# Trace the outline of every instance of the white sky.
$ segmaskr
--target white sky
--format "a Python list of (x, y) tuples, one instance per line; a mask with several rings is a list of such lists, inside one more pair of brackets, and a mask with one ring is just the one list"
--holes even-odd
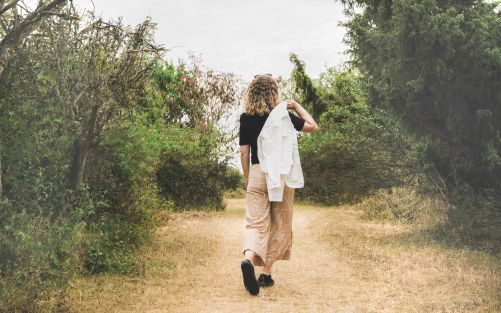
[[(292, 66), (289, 61), (289, 52), (295, 52), (306, 64), (306, 70), (309, 75), (316, 77), (327, 66), (338, 66), (349, 58), (343, 53), (347, 46), (341, 42), (345, 33), (345, 29), (337, 24), (344, 19), (342, 3), (333, 0), (176, 0), (93, 0), (98, 15), (113, 19), (122, 16), (126, 24), (139, 24), (146, 16), (150, 16), (157, 24), (156, 42), (173, 49), (166, 54), (167, 59), (176, 61), (180, 58), (186, 59), (189, 51), (201, 56), (205, 65), (215, 70), (235, 73), (246, 81), (250, 81), (257, 73), (271, 73), (275, 76), (289, 76)], [(74, 0), (75, 5), (80, 8), (93, 8), (92, 0)]]

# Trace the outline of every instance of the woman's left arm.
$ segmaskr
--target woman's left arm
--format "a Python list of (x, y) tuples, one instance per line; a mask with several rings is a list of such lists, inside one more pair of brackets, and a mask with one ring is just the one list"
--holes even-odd
[(243, 173), (244, 179), (245, 188), (247, 188), (249, 174), (250, 160), (250, 145), (241, 145), (240, 148), (240, 156)]

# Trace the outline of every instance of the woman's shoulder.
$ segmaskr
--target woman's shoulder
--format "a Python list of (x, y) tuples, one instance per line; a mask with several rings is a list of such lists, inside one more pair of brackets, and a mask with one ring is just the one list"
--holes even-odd
[(245, 112), (241, 114), (240, 119), (241, 123), (243, 121), (249, 121), (254, 120), (265, 119), (268, 115), (269, 114), (261, 115), (263, 116), (257, 115), (251, 115)]
[(243, 112), (240, 116), (240, 122), (246, 122), (244, 121), (248, 120), (248, 116), (249, 116), (248, 114), (244, 112), (244, 114)]
[(248, 118), (261, 118), (266, 117), (270, 114), (268, 113), (266, 113), (262, 115), (252, 114), (248, 114), (250, 113), (243, 112), (241, 115), (241, 117)]

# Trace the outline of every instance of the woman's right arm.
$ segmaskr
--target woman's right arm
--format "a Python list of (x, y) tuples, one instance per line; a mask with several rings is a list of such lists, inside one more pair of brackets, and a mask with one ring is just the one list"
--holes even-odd
[(301, 130), (303, 132), (309, 132), (309, 133), (318, 131), (319, 130), (319, 126), (317, 124), (311, 116), (299, 103), (294, 100), (288, 100), (287, 103), (287, 108), (290, 109), (294, 109), (300, 117), (304, 120), (305, 120), (305, 124)]

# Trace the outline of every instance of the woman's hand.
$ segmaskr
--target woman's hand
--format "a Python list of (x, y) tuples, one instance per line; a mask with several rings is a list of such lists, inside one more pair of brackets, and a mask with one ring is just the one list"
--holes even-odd
[(319, 130), (319, 127), (311, 116), (299, 103), (294, 100), (287, 100), (287, 109), (294, 109), (297, 114), (304, 120), (305, 120), (305, 123), (301, 131), (306, 132), (315, 132)]
[(287, 109), (293, 109), (295, 110), (298, 104), (295, 100), (288, 100), (286, 101), (287, 103)]

